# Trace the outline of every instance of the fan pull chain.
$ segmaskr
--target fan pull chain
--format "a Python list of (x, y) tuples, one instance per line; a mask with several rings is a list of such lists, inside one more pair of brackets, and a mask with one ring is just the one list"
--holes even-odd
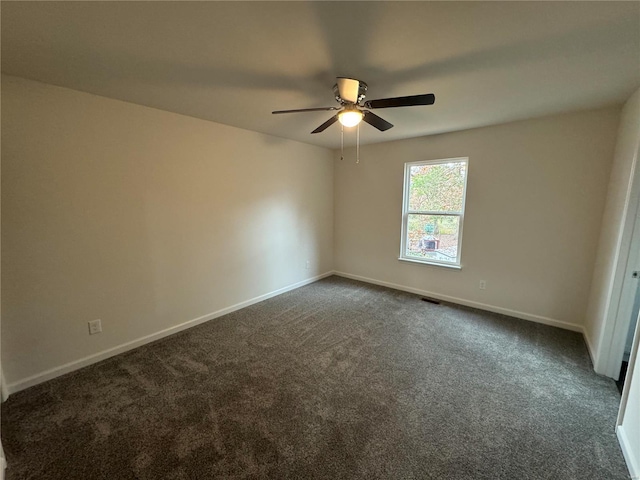
[(358, 124), (357, 127), (357, 132), (356, 153), (356, 164), (360, 163), (359, 162), (359, 136), (360, 124)]
[(341, 156), (340, 160), (344, 160), (344, 127), (341, 123)]

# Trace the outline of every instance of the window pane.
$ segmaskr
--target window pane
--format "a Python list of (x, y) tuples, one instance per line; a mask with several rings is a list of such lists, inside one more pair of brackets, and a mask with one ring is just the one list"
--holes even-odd
[(406, 248), (405, 256), (421, 259), (455, 263), (458, 263), (458, 237), (460, 217), (456, 216), (409, 214), (408, 221)]
[(466, 162), (451, 162), (442, 164), (422, 165), (415, 165), (410, 167), (409, 211), (462, 212), (466, 170)]

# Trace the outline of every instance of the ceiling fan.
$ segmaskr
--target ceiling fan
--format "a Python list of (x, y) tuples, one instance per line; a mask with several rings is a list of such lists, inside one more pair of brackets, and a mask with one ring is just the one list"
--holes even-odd
[(367, 89), (367, 84), (356, 79), (338, 77), (337, 82), (333, 88), (336, 101), (341, 105), (339, 106), (274, 111), (271, 113), (276, 114), (321, 111), (338, 111), (338, 113), (311, 132), (313, 134), (322, 132), (337, 121), (347, 127), (357, 126), (362, 120), (381, 131), (386, 131), (394, 126), (369, 110), (374, 109), (426, 105), (432, 105), (435, 101), (435, 94), (426, 94), (364, 101)]

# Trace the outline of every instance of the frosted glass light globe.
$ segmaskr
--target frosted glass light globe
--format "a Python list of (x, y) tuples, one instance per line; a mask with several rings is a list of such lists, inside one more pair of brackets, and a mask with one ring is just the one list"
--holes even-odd
[(357, 125), (362, 120), (363, 116), (363, 112), (356, 110), (347, 110), (338, 114), (338, 118), (341, 124), (346, 127), (352, 127)]

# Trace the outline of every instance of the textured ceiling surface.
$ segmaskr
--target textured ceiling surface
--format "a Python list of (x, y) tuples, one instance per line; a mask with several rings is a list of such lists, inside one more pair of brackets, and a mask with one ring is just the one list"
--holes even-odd
[[(436, 105), (379, 110), (375, 112), (396, 126), (383, 133), (366, 124), (361, 127), (361, 142), (370, 143), (453, 131), (562, 112), (623, 103), (640, 84), (640, 2), (400, 2), (2, 2), (2, 72), (260, 132), (331, 148), (341, 145), (338, 123), (320, 134), (310, 135), (311, 131), (333, 115), (330, 111), (272, 116), (271, 110), (335, 106), (332, 89), (337, 75), (365, 80), (369, 87), (367, 99), (426, 93), (436, 94)], [(354, 133), (345, 132), (346, 144), (353, 144)]]

